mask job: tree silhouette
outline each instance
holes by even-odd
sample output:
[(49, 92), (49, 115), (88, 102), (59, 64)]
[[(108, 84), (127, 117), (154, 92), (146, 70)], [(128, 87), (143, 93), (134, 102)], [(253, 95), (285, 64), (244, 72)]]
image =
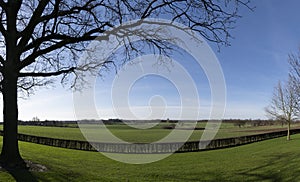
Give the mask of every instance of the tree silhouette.
[(290, 129), (291, 123), (297, 119), (298, 119), (299, 115), (299, 105), (298, 107), (299, 101), (299, 89), (297, 85), (296, 87), (296, 83), (292, 76), (289, 76), (289, 78), (287, 82), (283, 85), (279, 82), (277, 86), (274, 90), (273, 96), (270, 104), (265, 110), (268, 115), (277, 120), (285, 122), (287, 125), (287, 140), (290, 140)]
[[(130, 20), (142, 20), (150, 18), (166, 17), (174, 22), (178, 22), (186, 25), (210, 41), (215, 42), (219, 45), (228, 45), (228, 40), (231, 36), (229, 32), (239, 15), (237, 10), (241, 6), (248, 7), (249, 3), (247, 0), (228, 0), (224, 1), (201, 0), (197, 1), (189, 0), (145, 0), (141, 1), (137, 0), (0, 0), (0, 31), (1, 35), (0, 42), (1, 49), (0, 64), (0, 86), (3, 97), (4, 133), (2, 150), (0, 158), (1, 165), (10, 168), (24, 167), (24, 162), (19, 153), (17, 137), (18, 105), (18, 93), (31, 93), (33, 88), (40, 86), (44, 86), (53, 82), (53, 77), (60, 76), (62, 83), (67, 84), (74, 88), (76, 82), (84, 79), (83, 73), (88, 72), (96, 74), (102, 68), (108, 68), (115, 62), (109, 59), (100, 63), (87, 60), (83, 63), (78, 63), (78, 56), (91, 40), (106, 41), (111, 34), (124, 39), (130, 32), (126, 28), (118, 25)], [(145, 38), (145, 43), (167, 55), (169, 46), (164, 43), (163, 38), (148, 38), (155, 35), (148, 32), (141, 32), (137, 35)], [(125, 55), (132, 51), (139, 52), (139, 46), (129, 43), (124, 51)], [(126, 55), (123, 61), (129, 60)]]
[(287, 130), (287, 140), (290, 140), (290, 126), (292, 122), (299, 119), (300, 107), (300, 51), (296, 54), (293, 53), (288, 55), (288, 61), (290, 68), (288, 78), (284, 85), (279, 82), (277, 87), (274, 88), (274, 91), (270, 106), (266, 108), (266, 112), (273, 118), (280, 120), (288, 125)]

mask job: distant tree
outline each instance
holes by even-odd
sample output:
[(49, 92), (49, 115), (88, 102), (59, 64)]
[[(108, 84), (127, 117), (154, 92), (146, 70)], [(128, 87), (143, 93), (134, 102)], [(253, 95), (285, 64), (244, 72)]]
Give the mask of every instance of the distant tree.
[(32, 118), (32, 121), (37, 122), (39, 122), (41, 120), (36, 116)]
[(270, 106), (268, 106), (265, 110), (268, 115), (275, 119), (280, 120), (286, 123), (287, 125), (287, 140), (290, 140), (290, 129), (291, 123), (299, 117), (299, 105), (298, 101), (299, 90), (298, 90), (294, 80), (293, 77), (289, 76), (289, 78), (287, 82), (283, 86), (280, 81), (276, 87), (275, 87), (273, 95)]
[(245, 126), (247, 122), (247, 120), (244, 120), (240, 119), (242, 120), (237, 120), (234, 122), (234, 126), (238, 126), (240, 128)]
[[(60, 76), (62, 83), (69, 83), (72, 88), (76, 82), (85, 78), (83, 73), (99, 74), (99, 68), (109, 69), (115, 60), (106, 60), (99, 62), (91, 59), (80, 63), (78, 58), (80, 54), (91, 40), (107, 41), (110, 35), (116, 35), (120, 41), (128, 39), (128, 35), (134, 34), (122, 23), (131, 20), (141, 20), (131, 26), (138, 26), (145, 18), (152, 18), (167, 17), (175, 22), (183, 23), (210, 41), (215, 42), (219, 45), (228, 44), (228, 40), (231, 36), (229, 32), (239, 15), (237, 10), (240, 5), (248, 7), (248, 0), (235, 0), (217, 1), (209, 0), (193, 1), (171, 0), (145, 0), (141, 1), (121, 0), (4, 0), (0, 0), (0, 73), (0, 87), (3, 97), (4, 132), (2, 149), (0, 160), (2, 166), (11, 168), (24, 167), (24, 162), (19, 153), (17, 137), (18, 105), (18, 91), (24, 91), (31, 94), (33, 88), (46, 85), (53, 82), (53, 77)], [(153, 51), (157, 50), (161, 53), (167, 55), (169, 47), (163, 37), (155, 37), (155, 31), (139, 32), (136, 36), (142, 37), (144, 41)], [(142, 48), (134, 44), (127, 44), (123, 53), (119, 58), (123, 58), (122, 62), (128, 61), (131, 53), (140, 53)]]

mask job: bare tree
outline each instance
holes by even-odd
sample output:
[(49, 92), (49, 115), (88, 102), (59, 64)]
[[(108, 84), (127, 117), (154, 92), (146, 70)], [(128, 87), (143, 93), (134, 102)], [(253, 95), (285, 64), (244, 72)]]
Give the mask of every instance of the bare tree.
[(289, 54), (288, 62), (290, 66), (290, 74), (293, 78), (297, 80), (298, 79), (300, 78), (300, 52), (299, 50), (298, 54)]
[(270, 115), (272, 118), (283, 121), (287, 124), (287, 140), (290, 140), (290, 129), (291, 123), (299, 117), (299, 108), (298, 97), (299, 93), (296, 85), (294, 84), (296, 83), (293, 77), (289, 75), (289, 78), (285, 85), (283, 85), (279, 82), (277, 86), (275, 87), (273, 95), (270, 106), (265, 109), (266, 113)]
[(294, 87), (295, 87), (297, 99), (298, 106), (297, 109), (299, 113), (300, 111), (300, 48), (297, 54), (289, 54), (288, 62), (290, 66), (289, 76), (290, 76), (293, 82)]
[[(3, 97), (4, 131), (2, 152), (0, 157), (1, 165), (5, 167), (15, 168), (24, 166), (24, 162), (19, 153), (17, 135), (18, 106), (17, 102), (20, 91), (31, 92), (33, 88), (54, 82), (53, 77), (60, 76), (62, 82), (74, 87), (76, 82), (84, 78), (83, 73), (88, 72), (96, 74), (102, 68), (110, 69), (110, 65), (114, 64), (114, 60), (110, 59), (100, 62), (87, 61), (83, 63), (78, 63), (78, 56), (90, 41), (95, 39), (99, 41), (107, 40), (110, 35), (117, 35), (122, 41), (129, 33), (126, 27), (120, 27), (121, 23), (131, 20), (143, 20), (147, 18), (157, 18), (162, 15), (169, 18), (174, 22), (183, 23), (209, 40), (220, 45), (229, 44), (228, 40), (231, 36), (229, 32), (239, 15), (238, 9), (241, 5), (249, 8), (249, 0), (231, 0), (221, 1), (203, 0), (199, 1), (167, 0), (145, 0), (141, 1), (135, 0), (0, 0), (0, 31), (1, 35), (0, 42), (1, 49), (0, 64), (0, 87)], [(155, 32), (139, 32), (138, 36), (144, 37), (144, 43), (164, 54), (168, 54), (169, 47), (161, 37), (155, 38)], [(135, 44), (127, 44), (124, 50), (124, 61), (128, 61), (130, 55), (134, 52), (138, 53), (142, 50)]]

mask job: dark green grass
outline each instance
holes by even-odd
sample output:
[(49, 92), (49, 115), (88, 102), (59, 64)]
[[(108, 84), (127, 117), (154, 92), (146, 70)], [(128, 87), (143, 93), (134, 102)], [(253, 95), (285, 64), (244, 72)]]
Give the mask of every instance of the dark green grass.
[[(32, 174), (38, 181), (300, 181), (300, 135), (293, 135), (291, 141), (286, 141), (284, 137), (232, 148), (210, 151), (174, 154), (167, 158), (158, 162), (141, 165), (126, 164), (114, 161), (105, 157), (99, 153), (58, 148), (46, 146), (23, 142), (20, 142), (20, 150), (24, 158), (47, 166), (49, 170), (48, 172), (32, 172)], [(12, 176), (6, 172), (0, 172), (0, 181), (13, 181)], [(21, 173), (18, 177), (22, 177)]]

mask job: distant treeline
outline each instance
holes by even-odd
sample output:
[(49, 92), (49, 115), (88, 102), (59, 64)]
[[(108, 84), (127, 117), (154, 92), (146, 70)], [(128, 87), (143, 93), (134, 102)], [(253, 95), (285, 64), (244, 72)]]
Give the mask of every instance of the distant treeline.
[(23, 121), (21, 120), (17, 123), (20, 125), (24, 125), (41, 126), (49, 126), (66, 127), (78, 127), (77, 123), (84, 124), (98, 124), (102, 123), (107, 124), (118, 124), (122, 123), (122, 120), (118, 119), (109, 119), (107, 120), (83, 120), (77, 121), (73, 120), (67, 121), (51, 120), (39, 121)]
[[(43, 126), (47, 126), (68, 127), (78, 127), (77, 123), (84, 124), (122, 124), (123, 120), (119, 119), (97, 120), (90, 119), (86, 119), (86, 120), (75, 121), (75, 120), (66, 121), (52, 120), (39, 121), (34, 120), (28, 121), (19, 121), (19, 125), (24, 125)], [(224, 123), (231, 123), (235, 125), (235, 126), (242, 127), (250, 126), (254, 127), (259, 126), (283, 125), (285, 125), (285, 122), (280, 120), (271, 120), (251, 119), (225, 119), (221, 121)], [(159, 122), (164, 123), (176, 123), (179, 121), (177, 120), (171, 120), (167, 119), (168, 120), (124, 120), (124, 121), (138, 124), (147, 123)], [(198, 120), (197, 122), (201, 123), (205, 123), (209, 121), (207, 120)], [(295, 121), (295, 123), (300, 122), (300, 121)], [(209, 120), (212, 122), (215, 120)], [(180, 121), (183, 122), (185, 121)]]
[[(242, 127), (249, 126), (255, 127), (260, 126), (267, 126), (278, 125), (282, 125), (282, 126), (286, 124), (286, 122), (282, 120), (269, 120), (253, 119), (242, 119), (244, 120), (238, 119), (226, 119), (222, 121), (225, 123), (232, 123), (236, 126)], [(298, 123), (300, 121), (294, 121), (294, 123)]]

